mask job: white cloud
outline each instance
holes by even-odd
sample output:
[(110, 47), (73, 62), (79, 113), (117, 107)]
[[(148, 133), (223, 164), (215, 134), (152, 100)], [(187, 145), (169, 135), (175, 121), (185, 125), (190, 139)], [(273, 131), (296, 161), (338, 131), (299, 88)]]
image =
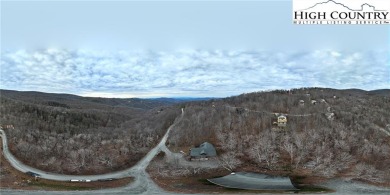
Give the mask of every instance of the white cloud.
[(160, 96), (227, 96), (247, 92), (280, 88), (286, 89), (290, 88), (315, 86), (337, 88), (358, 88), (367, 89), (390, 88), (389, 77), (389, 66), (388, 53), (384, 51), (358, 52), (326, 51), (300, 52), (292, 53), (280, 52), (232, 51), (219, 51), (193, 50), (166, 52), (133, 52), (127, 51), (115, 52), (109, 52), (78, 50), (73, 51), (54, 49), (47, 50), (6, 52), (1, 54), (1, 88), (20, 90), (33, 90), (51, 92), (71, 93), (94, 96), (99, 95), (109, 97)]

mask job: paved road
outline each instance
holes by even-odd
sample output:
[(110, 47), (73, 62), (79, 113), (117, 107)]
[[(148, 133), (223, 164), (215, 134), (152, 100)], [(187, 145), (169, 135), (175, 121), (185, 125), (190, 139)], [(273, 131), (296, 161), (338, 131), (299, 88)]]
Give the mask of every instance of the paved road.
[(92, 181), (102, 179), (113, 178), (136, 177), (136, 178), (143, 175), (145, 171), (145, 169), (156, 154), (161, 151), (161, 149), (165, 144), (168, 137), (169, 133), (176, 123), (183, 117), (184, 113), (184, 109), (182, 109), (182, 113), (180, 118), (175, 121), (174, 124), (169, 127), (166, 133), (158, 145), (154, 148), (140, 161), (134, 166), (128, 169), (116, 172), (98, 175), (65, 175), (53, 173), (46, 172), (29, 166), (24, 164), (15, 158), (10, 152), (8, 148), (7, 138), (5, 132), (0, 129), (0, 134), (2, 138), (3, 144), (3, 153), (5, 157), (10, 163), (14, 168), (22, 172), (26, 172), (30, 171), (41, 175), (41, 178), (60, 181), (79, 180), (90, 180)]
[(239, 172), (222, 177), (210, 179), (207, 180), (217, 185), (224, 186), (224, 187), (240, 189), (257, 190), (299, 190), (294, 187), (288, 177), (274, 176), (267, 175), (263, 174), (252, 173), (242, 172)]

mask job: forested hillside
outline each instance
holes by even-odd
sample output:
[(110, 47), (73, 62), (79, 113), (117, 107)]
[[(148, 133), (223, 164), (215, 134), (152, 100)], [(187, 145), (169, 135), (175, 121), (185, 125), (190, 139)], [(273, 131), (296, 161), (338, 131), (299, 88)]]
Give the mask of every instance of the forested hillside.
[[(172, 130), (168, 140), (168, 147), (182, 149), (196, 146), (206, 141), (216, 145), (220, 165), (231, 170), (238, 170), (249, 167), (255, 171), (271, 170), (292, 173), (304, 173), (326, 177), (345, 176), (375, 182), (390, 182), (390, 90), (365, 91), (356, 89), (344, 90), (312, 88), (252, 93), (221, 99), (193, 102), (184, 102), (161, 99), (154, 100), (89, 98), (63, 94), (47, 94), (35, 92), (27, 92), (1, 91), (0, 101), (0, 122), (7, 133), (12, 153), (27, 164), (48, 171), (71, 174), (92, 174), (108, 172), (129, 167), (135, 163), (153, 147), (180, 113), (180, 108), (185, 107), (184, 117)], [(277, 116), (285, 115), (287, 119), (286, 127), (277, 127)]]
[(44, 170), (61, 173), (76, 174), (80, 173), (87, 174), (103, 173), (126, 168), (134, 164), (148, 152), (158, 141), (173, 121), (180, 113), (180, 109), (174, 106), (168, 107), (163, 105), (172, 105), (172, 102), (158, 100), (87, 98), (64, 94), (50, 94), (35, 92), (19, 92), (2, 90), (0, 97), (0, 122), (8, 136), (11, 152), (19, 159), (27, 164)]
[[(186, 148), (196, 146), (206, 141), (216, 145), (219, 161), (222, 166), (231, 170), (239, 170), (245, 167), (249, 167), (253, 170), (262, 171), (266, 170), (283, 171), (293, 173), (306, 173), (319, 176), (328, 177), (345, 176), (375, 182), (390, 182), (390, 90), (381, 90), (369, 92), (361, 90), (342, 90), (310, 88), (306, 89), (296, 89), (289, 91), (277, 91), (243, 94), (239, 96), (202, 102), (186, 103), (185, 108), (186, 112), (183, 119), (178, 123), (168, 141), (171, 148)], [(285, 127), (278, 127), (276, 118), (282, 114), (286, 115), (288, 121)]]
[(46, 93), (30, 91), (25, 92), (8, 90), (0, 90), (1, 96), (10, 98), (10, 99), (23, 101), (36, 104), (51, 106), (55, 107), (72, 108), (86, 109), (90, 108), (95, 109), (97, 108), (104, 109), (108, 106), (122, 107), (142, 109), (150, 109), (155, 108), (161, 106), (165, 106), (174, 104), (178, 102), (184, 102), (182, 100), (167, 98), (144, 99), (136, 98), (104, 98), (88, 97), (84, 97), (68, 94), (62, 94)]

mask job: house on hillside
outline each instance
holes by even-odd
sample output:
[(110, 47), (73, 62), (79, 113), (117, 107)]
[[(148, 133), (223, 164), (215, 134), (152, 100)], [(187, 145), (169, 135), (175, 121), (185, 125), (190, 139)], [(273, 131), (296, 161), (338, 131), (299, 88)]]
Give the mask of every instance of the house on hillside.
[(286, 127), (287, 121), (287, 117), (284, 115), (280, 115), (279, 117), (278, 115), (277, 121), (278, 127)]
[(315, 100), (311, 100), (311, 103), (314, 105), (318, 104), (317, 103), (317, 101)]
[(299, 104), (300, 106), (304, 106), (304, 102), (305, 104), (304, 100), (299, 100)]
[(196, 148), (192, 148), (190, 151), (190, 160), (208, 160), (209, 158), (216, 157), (216, 152), (215, 147), (211, 144), (207, 142), (205, 142), (200, 145), (200, 146)]

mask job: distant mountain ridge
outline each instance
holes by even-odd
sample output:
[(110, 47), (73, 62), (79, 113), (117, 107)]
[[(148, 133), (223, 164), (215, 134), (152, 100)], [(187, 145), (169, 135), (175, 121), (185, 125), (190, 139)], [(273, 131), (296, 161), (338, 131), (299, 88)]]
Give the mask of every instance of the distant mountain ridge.
[(53, 93), (48, 93), (33, 91), (20, 91), (8, 90), (0, 89), (0, 96), (6, 97), (17, 100), (22, 101), (32, 102), (45, 105), (54, 106), (78, 108), (85, 108), (107, 106), (127, 107), (131, 108), (140, 109), (150, 109), (162, 106), (167, 106), (178, 103), (191, 101), (195, 101), (208, 100), (213, 98), (144, 98), (113, 98), (91, 97), (84, 97), (71, 94)]
[(364, 11), (364, 6), (367, 6), (371, 8), (375, 11), (386, 11), (384, 10), (377, 10), (376, 7), (367, 3), (365, 3), (361, 5), (361, 9), (353, 9), (348, 6), (344, 5), (346, 4), (335, 2), (337, 1), (331, 0), (327, 0), (329, 1), (325, 1), (323, 2), (317, 3), (310, 7), (309, 8), (303, 9), (300, 11), (304, 11), (315, 8), (318, 6), (323, 5), (327, 5), (331, 4), (336, 5), (342, 7), (351, 11)]

